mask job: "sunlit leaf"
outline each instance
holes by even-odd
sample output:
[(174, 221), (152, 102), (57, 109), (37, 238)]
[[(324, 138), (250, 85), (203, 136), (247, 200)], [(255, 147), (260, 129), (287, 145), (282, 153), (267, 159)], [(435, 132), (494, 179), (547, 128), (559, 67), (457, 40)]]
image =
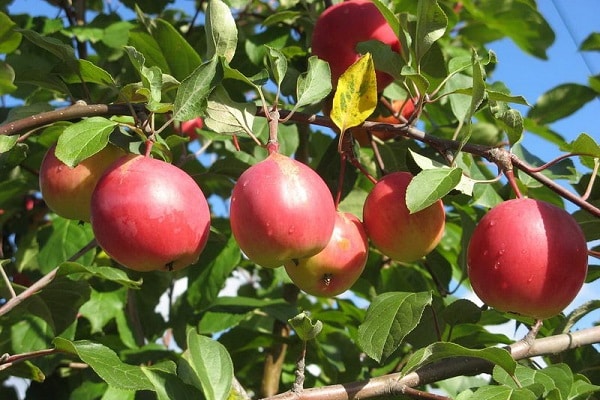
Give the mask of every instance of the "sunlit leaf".
[(359, 125), (363, 122), (371, 115), (375, 108), (377, 103), (377, 86), (374, 67), (371, 55), (368, 53), (361, 57), (344, 72), (339, 79), (333, 102), (333, 107), (331, 113), (331, 118), (336, 125), (342, 132), (349, 128)]
[(256, 106), (252, 103), (239, 103), (232, 100), (226, 91), (222, 86), (218, 86), (211, 94), (207, 103), (205, 124), (211, 129), (219, 133), (226, 134), (234, 134), (245, 133), (252, 135), (252, 130), (253, 122), (256, 111)]
[(220, 61), (215, 57), (199, 66), (189, 77), (182, 81), (177, 93), (174, 104), (174, 111), (173, 118), (178, 121), (184, 121), (192, 119), (202, 115), (206, 108), (208, 97), (213, 90), (220, 82), (223, 76), (223, 72)]
[(110, 134), (112, 133), (117, 123), (102, 117), (91, 117), (69, 126), (64, 129), (63, 133), (59, 138), (55, 152), (57, 158), (72, 168), (82, 161), (101, 151), (108, 143)]
[(297, 102), (294, 106), (294, 111), (297, 109), (310, 104), (316, 103), (326, 97), (331, 92), (332, 86), (329, 65), (324, 61), (319, 59), (315, 56), (313, 56), (308, 59), (308, 67), (307, 72), (300, 75), (297, 82)]
[(446, 29), (448, 22), (447, 18), (442, 9), (438, 4), (436, 0), (424, 0), (418, 2), (417, 13), (417, 22), (415, 44), (416, 59), (420, 63), (423, 57), (429, 50), (434, 42), (442, 37)]
[(224, 58), (228, 62), (232, 61), (237, 45), (237, 27), (228, 5), (221, 0), (209, 0), (206, 14), (206, 28), (207, 36), (208, 58), (219, 56)]
[(358, 343), (368, 356), (379, 362), (386, 360), (400, 345), (403, 341), (404, 337), (414, 329), (420, 320), (425, 306), (431, 304), (432, 298), (429, 292), (414, 293), (388, 292), (375, 297), (369, 307), (363, 323), (359, 326), (358, 335)]
[(547, 124), (569, 116), (581, 108), (587, 103), (599, 95), (596, 92), (587, 86), (573, 83), (566, 83), (557, 86), (543, 94), (529, 111), (527, 117), (534, 119), (539, 123)]

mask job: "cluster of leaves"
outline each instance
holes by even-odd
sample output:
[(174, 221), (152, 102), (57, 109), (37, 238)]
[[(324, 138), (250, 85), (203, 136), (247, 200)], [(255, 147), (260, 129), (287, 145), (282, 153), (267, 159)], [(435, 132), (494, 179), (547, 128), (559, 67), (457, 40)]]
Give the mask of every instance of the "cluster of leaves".
[[(291, 387), (295, 379), (296, 357), (306, 351), (305, 387), (369, 379), (398, 371), (406, 374), (448, 357), (476, 357), (497, 365), (490, 379), (465, 378), (459, 382), (428, 382), (460, 398), (584, 398), (597, 389), (599, 352), (591, 345), (543, 358), (548, 367), (541, 369), (530, 360), (518, 364), (502, 346), (511, 342), (505, 335), (491, 333), (487, 327), (512, 321), (528, 325), (534, 321), (479, 307), (458, 295), (469, 285), (465, 278), (465, 252), (471, 231), (486, 210), (512, 195), (504, 181), (476, 185), (474, 181), (495, 178), (495, 167), (481, 162), (481, 155), (459, 150), (472, 143), (492, 147), (507, 142), (516, 156), (535, 166), (543, 162), (519, 143), (525, 130), (581, 156), (580, 167), (567, 159), (542, 173), (549, 178), (571, 181), (582, 195), (600, 156), (600, 147), (586, 134), (569, 144), (547, 124), (570, 114), (598, 95), (600, 77), (591, 77), (589, 86), (567, 83), (549, 91), (523, 116), (509, 104), (526, 102), (499, 82), (491, 82), (496, 56), (485, 47), (488, 42), (508, 36), (527, 53), (543, 58), (555, 35), (531, 1), (461, 2), (461, 10), (450, 0), (396, 1), (389, 5), (374, 1), (400, 36), (404, 51), (400, 57), (373, 43), (360, 44), (377, 66), (397, 79), (382, 95), (392, 99), (418, 95), (426, 103), (419, 126), (431, 136), (430, 146), (414, 140), (400, 140), (355, 150), (358, 162), (373, 176), (397, 170), (413, 170), (419, 181), (408, 196), (414, 211), (442, 197), (447, 207), (447, 227), (441, 245), (424, 260), (404, 266), (371, 249), (365, 272), (349, 296), (333, 299), (313, 298), (297, 292), (281, 269), (265, 270), (244, 259), (230, 231), (225, 202), (241, 172), (265, 157), (269, 128), (265, 115), (272, 104), (293, 114), (278, 129), (280, 152), (299, 158), (319, 172), (335, 194), (339, 185), (341, 165), (337, 139), (330, 129), (320, 128), (311, 116), (320, 110), (331, 89), (327, 63), (310, 56), (309, 39), (316, 18), (324, 7), (320, 1), (270, 3), (251, 0), (198, 2), (199, 21), (180, 11), (168, 9), (169, 1), (122, 1), (132, 19), (103, 10), (103, 2), (88, 2), (93, 19), (86, 24), (68, 24), (65, 20), (9, 14), (5, 5), (0, 18), (0, 94), (12, 96), (0, 114), (6, 125), (28, 118), (34, 131), (0, 135), (0, 226), (2, 230), (2, 269), (10, 279), (0, 280), (0, 295), (6, 305), (35, 281), (52, 272), (52, 282), (10, 309), (0, 306), (0, 353), (30, 355), (50, 349), (44, 356), (7, 363), (0, 359), (0, 380), (15, 376), (32, 379), (27, 398), (43, 398), (51, 390), (55, 398), (193, 398), (224, 399), (230, 396), (268, 396)], [(155, 141), (153, 155), (175, 163), (192, 175), (212, 202), (213, 219), (210, 241), (196, 264), (178, 273), (136, 273), (122, 269), (99, 250), (72, 257), (94, 238), (89, 226), (52, 215), (39, 200), (37, 171), (46, 149), (58, 140), (57, 155), (72, 166), (112, 142), (133, 152), (141, 152), (148, 137)], [(352, 168), (345, 168), (339, 209), (359, 215), (373, 182)], [(349, 93), (344, 105), (333, 103), (332, 122), (322, 124), (347, 131), (369, 116), (353, 113), (370, 100)], [(88, 118), (73, 120), (43, 113), (81, 100), (91, 104), (123, 104), (119, 115), (98, 115), (82, 104)], [(561, 333), (599, 306), (594, 303), (579, 311), (547, 320), (540, 332), (541, 337)], [(199, 152), (169, 124), (200, 116), (206, 121)], [(519, 182), (522, 193), (563, 206), (562, 196), (522, 173)], [(322, 323), (320, 334), (291, 334), (288, 321), (303, 311)], [(589, 242), (600, 238), (596, 216), (577, 212)], [(221, 292), (233, 276), (240, 285), (231, 296)], [(585, 51), (600, 48), (592, 35), (584, 44)], [(588, 202), (598, 204), (600, 194), (597, 188), (588, 194)], [(17, 398), (12, 389), (1, 388), (1, 398)], [(588, 281), (598, 278), (598, 269), (591, 266)], [(439, 150), (455, 150), (450, 162)], [(362, 81), (363, 70), (347, 79)], [(176, 289), (182, 282), (187, 289), (180, 295)]]

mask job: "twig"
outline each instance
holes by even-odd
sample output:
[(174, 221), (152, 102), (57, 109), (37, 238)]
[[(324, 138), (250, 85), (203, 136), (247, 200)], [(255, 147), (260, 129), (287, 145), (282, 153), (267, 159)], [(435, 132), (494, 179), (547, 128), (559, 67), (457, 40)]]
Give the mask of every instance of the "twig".
[[(25, 290), (7, 301), (0, 309), (0, 316), (5, 315), (28, 298), (49, 284), (56, 277), (59, 267), (56, 267)], [(97, 246), (97, 240), (93, 239), (80, 250), (68, 259), (67, 261), (75, 261), (81, 257), (81, 256)]]
[[(383, 396), (398, 395), (405, 393), (406, 389), (424, 385), (453, 377), (464, 375), (472, 375), (492, 372), (493, 364), (484, 359), (468, 357), (454, 357), (426, 365), (413, 372), (407, 374), (395, 373), (362, 381), (305, 389), (301, 393), (287, 392), (269, 398), (269, 400), (344, 400), (372, 398)], [(600, 325), (567, 334), (562, 334), (533, 340), (531, 343), (520, 341), (508, 346), (507, 349), (515, 360), (558, 353), (583, 346), (600, 342)]]

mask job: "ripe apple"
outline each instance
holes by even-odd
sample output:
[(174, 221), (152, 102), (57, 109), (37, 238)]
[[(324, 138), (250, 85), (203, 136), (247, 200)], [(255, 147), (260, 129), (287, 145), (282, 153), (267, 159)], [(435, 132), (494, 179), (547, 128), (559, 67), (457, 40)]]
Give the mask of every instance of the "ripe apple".
[(207, 241), (210, 227), (210, 215), (207, 202), (200, 188), (187, 173), (173, 165), (162, 161), (139, 155), (128, 155), (114, 162), (100, 179), (93, 193), (91, 203), (91, 223), (97, 242), (111, 257), (124, 266), (137, 271), (168, 270), (177, 270), (188, 266), (197, 260)]
[[(394, 100), (392, 103), (392, 108), (395, 113), (400, 113), (407, 121), (412, 116), (415, 110), (415, 101), (418, 99), (408, 99), (406, 100)], [(365, 128), (358, 127), (351, 130), (354, 139), (362, 146), (365, 147), (370, 145), (369, 137)], [(367, 119), (370, 121), (393, 124), (399, 124), (402, 122), (393, 115), (381, 115), (381, 114), (372, 119)], [(395, 133), (390, 131), (373, 129), (370, 133), (383, 141), (389, 140), (395, 137)]]
[(336, 215), (335, 226), (328, 244), (322, 251), (310, 257), (287, 261), (284, 266), (287, 273), (292, 281), (302, 290), (311, 295), (326, 297), (331, 297), (342, 293), (350, 288), (359, 278), (366, 264), (368, 253), (368, 240), (361, 221), (356, 217), (349, 213), (338, 212)]
[(198, 138), (198, 134), (196, 130), (198, 129), (202, 129), (204, 125), (203, 120), (200, 116), (191, 120), (185, 121), (181, 123), (180, 128), (180, 132), (184, 135), (190, 138), (190, 140), (194, 140)]
[[(360, 55), (356, 49), (357, 44), (363, 42), (371, 40), (378, 40), (391, 47), (393, 51), (400, 53), (401, 46), (397, 36), (375, 5), (370, 0), (350, 0), (335, 4), (324, 11), (316, 21), (312, 37), (312, 53), (321, 59), (328, 62), (330, 66), (333, 86), (337, 86), (337, 81), (347, 68), (359, 59)], [(393, 81), (393, 77), (381, 71), (376, 71), (377, 88), (380, 92)]]
[(65, 218), (90, 222), (90, 202), (93, 190), (104, 171), (117, 159), (125, 155), (124, 151), (117, 147), (109, 144), (103, 150), (84, 160), (72, 169), (55, 156), (55, 145), (49, 148), (44, 157), (40, 167), (39, 176), (39, 183), (42, 196), (48, 207), (57, 214)]
[(548, 203), (534, 199), (522, 198), (506, 201), (493, 208), (480, 220), (471, 237), (467, 252), (468, 274), (474, 291), (481, 300), (490, 306), (502, 311), (512, 312), (538, 319), (545, 319), (558, 314), (574, 299), (583, 285), (587, 272), (587, 243), (581, 228), (570, 214), (564, 210)]
[(397, 261), (404, 262), (416, 261), (431, 252), (440, 241), (444, 231), (445, 223), (445, 211), (441, 200), (418, 212), (411, 214), (406, 205), (406, 190), (413, 176), (407, 172), (395, 172), (384, 176), (376, 184), (366, 198), (363, 208), (363, 221), (367, 234), (373, 245), (385, 255)]
[(322, 250), (328, 243), (334, 228), (336, 211), (331, 193), (322, 178), (308, 166), (274, 151), (264, 160), (248, 168), (239, 178), (232, 191), (230, 210), (230, 221), (233, 234), (240, 248), (250, 260), (264, 267), (274, 268), (282, 265), (289, 260), (312, 256)]

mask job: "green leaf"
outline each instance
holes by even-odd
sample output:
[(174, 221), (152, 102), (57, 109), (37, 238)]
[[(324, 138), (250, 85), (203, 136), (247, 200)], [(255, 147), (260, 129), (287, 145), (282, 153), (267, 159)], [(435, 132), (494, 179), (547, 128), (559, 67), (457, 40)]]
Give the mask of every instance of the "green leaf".
[(214, 57), (209, 61), (202, 64), (188, 77), (182, 81), (177, 93), (174, 104), (174, 113), (173, 118), (177, 121), (185, 121), (193, 119), (202, 115), (206, 108), (208, 97), (215, 87), (219, 84), (223, 77), (223, 70), (218, 58)]
[(446, 358), (457, 357), (471, 357), (480, 358), (488, 361), (492, 364), (497, 365), (505, 370), (510, 374), (514, 373), (517, 364), (506, 349), (494, 347), (482, 349), (469, 349), (453, 343), (439, 342), (418, 350), (409, 358), (402, 371), (405, 375), (423, 366)]
[[(63, 262), (67, 260), (90, 242), (94, 236), (90, 224), (81, 224), (77, 221), (57, 217), (52, 220), (52, 224), (44, 227), (38, 233), (38, 241), (40, 248), (38, 259), (42, 272), (46, 273), (53, 269)], [(82, 263), (91, 263), (94, 256), (93, 252), (88, 252), (80, 258)]]
[(206, 12), (206, 23), (205, 27), (207, 34), (207, 54), (209, 59), (215, 56), (223, 57), (228, 62), (232, 61), (237, 45), (237, 37), (238, 33), (235, 21), (231, 13), (229, 6), (221, 0), (209, 0)]
[(247, 102), (243, 103), (239, 103), (232, 100), (227, 92), (222, 86), (218, 86), (211, 94), (207, 103), (205, 124), (211, 129), (219, 133), (232, 135), (246, 132), (249, 136), (253, 136), (252, 128), (256, 111), (256, 107), (254, 103)]
[(357, 340), (359, 345), (368, 356), (379, 362), (384, 361), (400, 346), (405, 336), (415, 328), (420, 320), (425, 306), (430, 305), (433, 297), (430, 292), (411, 293), (393, 292), (386, 292), (374, 298), (368, 309), (364, 321), (359, 327)]
[(201, 394), (198, 389), (190, 385), (184, 383), (174, 372), (168, 371), (154, 367), (148, 367), (142, 366), (141, 369), (153, 386), (159, 400), (170, 400), (177, 399), (188, 400), (193, 400), (201, 398)]
[(17, 25), (4, 13), (0, 11), (0, 53), (5, 54), (11, 53), (18, 48), (22, 38), (21, 34), (13, 29)]
[(120, 359), (116, 353), (111, 349), (101, 344), (86, 340), (70, 341), (60, 337), (56, 337), (53, 342), (55, 349), (78, 356), (81, 360), (89, 365), (98, 375), (102, 379), (110, 385), (120, 389), (133, 390), (153, 390), (154, 387), (140, 367), (124, 363)]
[(19, 135), (1, 135), (0, 138), (0, 153), (4, 153), (9, 151), (17, 144), (19, 137)]
[(274, 80), (278, 87), (279, 88), (287, 72), (288, 67), (287, 60), (284, 54), (280, 50), (266, 45), (267, 49), (266, 54), (268, 64), (272, 73)]
[[(451, 185), (456, 177), (451, 174), (458, 174), (455, 172), (451, 172), (451, 170), (460, 169), (455, 167), (449, 167), (446, 165), (423, 156), (416, 152), (410, 149), (408, 149), (410, 156), (417, 165), (417, 166), (423, 170), (434, 170), (445, 169), (450, 176), (450, 180), (442, 184), (442, 192), (447, 189), (447, 185)], [(469, 177), (461, 173), (460, 180), (453, 188), (467, 195), (471, 196), (473, 192), (476, 180)], [(429, 190), (438, 190), (433, 187), (430, 189), (425, 189), (425, 191), (420, 193), (424, 194)], [(443, 173), (439, 172), (439, 178), (443, 178)], [(447, 191), (444, 195), (448, 193)]]
[(561, 150), (567, 151), (573, 153), (584, 154), (589, 155), (593, 157), (600, 158), (600, 145), (595, 141), (593, 137), (585, 133), (582, 133), (574, 140), (566, 146), (562, 146)]
[(490, 100), (490, 109), (494, 117), (507, 134), (507, 135), (512, 146), (517, 143), (522, 139), (524, 130), (524, 123), (522, 115), (518, 110), (509, 108), (504, 102), (500, 101)]
[(6, 94), (14, 92), (18, 87), (14, 85), (15, 75), (15, 71), (10, 65), (5, 62), (0, 60), (0, 95)]
[(598, 32), (591, 32), (581, 44), (579, 48), (580, 51), (600, 51), (600, 33)]
[(371, 41), (361, 42), (355, 47), (360, 54), (370, 53), (373, 58), (374, 65), (377, 71), (384, 72), (396, 79), (400, 79), (402, 76), (401, 72), (402, 67), (405, 63), (404, 60), (400, 54), (392, 50), (390, 46), (377, 40), (369, 40)]
[(125, 306), (127, 292), (126, 289), (121, 289), (114, 291), (107, 291), (99, 292), (93, 289), (92, 288), (90, 299), (80, 307), (80, 314), (90, 321), (91, 329), (91, 333), (93, 334), (102, 332), (102, 328), (110, 321), (116, 318), (117, 314), (122, 313)]
[(85, 303), (90, 297), (90, 287), (87, 281), (73, 281), (64, 277), (57, 277), (39, 293), (39, 298), (44, 301), (52, 316), (52, 322), (56, 335), (62, 335), (66, 329), (76, 321), (78, 312), (81, 305)]
[(189, 75), (202, 63), (202, 59), (190, 44), (179, 32), (174, 26), (164, 19), (158, 18), (153, 21), (156, 25), (152, 31), (152, 35), (159, 47), (161, 53), (169, 67), (169, 70), (163, 70), (164, 73), (168, 73), (180, 81)]
[(446, 322), (448, 324), (452, 326), (464, 323), (478, 323), (481, 317), (481, 308), (471, 301), (466, 299), (457, 299), (442, 310), (442, 317)]
[(331, 79), (331, 75), (328, 63), (320, 59), (315, 56), (311, 56), (308, 60), (308, 67), (307, 71), (299, 76), (297, 82), (297, 102), (294, 106), (293, 111), (304, 106), (316, 103), (325, 98), (332, 91)]
[(420, 64), (423, 57), (429, 50), (434, 42), (441, 38), (444, 34), (448, 23), (448, 19), (436, 0), (423, 0), (418, 2), (417, 11), (417, 19), (415, 45), (416, 60)]
[(456, 400), (537, 400), (540, 398), (533, 392), (526, 388), (515, 389), (504, 386), (484, 386), (479, 388), (469, 395), (460, 395)]
[(218, 342), (205, 336), (200, 335), (192, 329), (189, 329), (187, 336), (187, 348), (182, 357), (182, 361), (187, 362), (187, 367), (183, 367), (188, 375), (183, 377), (184, 381), (201, 389), (207, 400), (226, 400), (230, 394), (233, 378), (233, 363), (226, 348)]
[(358, 125), (365, 121), (374, 110), (377, 103), (377, 86), (373, 61), (369, 52), (362, 56), (343, 73), (339, 79), (333, 102), (333, 107), (331, 113), (331, 118), (341, 132)]
[(58, 140), (55, 152), (57, 158), (70, 167), (74, 167), (82, 161), (92, 156), (105, 148), (108, 143), (110, 135), (118, 123), (102, 117), (90, 117), (66, 127)]
[(60, 60), (66, 64), (68, 72), (79, 73), (79, 62), (77, 58), (73, 47), (64, 43), (59, 40), (52, 37), (43, 36), (36, 32), (31, 30), (21, 29), (16, 30), (24, 35), (23, 36), (34, 44), (43, 49), (50, 52)]
[(437, 169), (431, 169), (423, 170), (413, 177), (406, 191), (406, 203), (410, 213), (415, 213), (430, 206), (447, 194), (460, 183), (462, 176), (462, 170), (459, 168), (441, 168)]
[(139, 288), (142, 283), (142, 279), (136, 281), (129, 278), (126, 272), (122, 269), (105, 266), (86, 266), (79, 263), (71, 262), (65, 262), (60, 264), (57, 276), (68, 276), (72, 279), (79, 279), (86, 280), (92, 277), (114, 282), (131, 289)]
[(594, 90), (587, 86), (573, 83), (566, 83), (557, 86), (543, 94), (529, 111), (527, 117), (531, 118), (541, 124), (547, 124), (569, 116), (580, 109), (585, 104), (592, 100), (598, 95)]
[(323, 325), (321, 321), (317, 320), (313, 323), (313, 322), (304, 311), (293, 318), (288, 320), (290, 326), (294, 329), (296, 333), (302, 341), (307, 341), (315, 339), (317, 335), (322, 331)]

